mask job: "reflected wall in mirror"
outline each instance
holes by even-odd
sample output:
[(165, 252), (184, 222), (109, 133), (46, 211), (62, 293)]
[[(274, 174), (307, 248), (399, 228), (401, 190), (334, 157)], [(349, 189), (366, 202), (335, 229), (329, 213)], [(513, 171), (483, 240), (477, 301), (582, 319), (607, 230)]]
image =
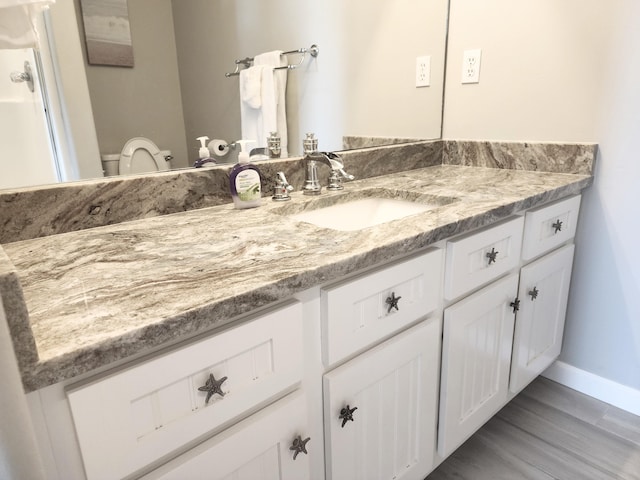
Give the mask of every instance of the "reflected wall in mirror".
[[(287, 96), (287, 118), (290, 155), (300, 155), (304, 132), (315, 132), (321, 150), (342, 150), (344, 136), (419, 139), (440, 138), (448, 0), (329, 0), (320, 4), (306, 0), (235, 0), (128, 0), (135, 67), (127, 68), (88, 65), (86, 59), (79, 0), (59, 0), (51, 8), (48, 26), (53, 43), (52, 60), (58, 67), (58, 77), (47, 85), (60, 91), (60, 116), (65, 118), (57, 124), (57, 137), (65, 137), (70, 145), (57, 151), (70, 153), (62, 162), (79, 164), (63, 169), (63, 181), (92, 177), (100, 170), (99, 153), (119, 153), (126, 141), (134, 137), (148, 137), (162, 149), (172, 150), (172, 167), (185, 168), (193, 164), (198, 152), (196, 137), (204, 135), (231, 141), (241, 138), (238, 76), (227, 78), (224, 73), (234, 71), (234, 60), (273, 50), (291, 50), (317, 44), (321, 52), (315, 60), (308, 57), (298, 69), (288, 71)], [(416, 88), (416, 56), (431, 56), (430, 87)], [(223, 160), (235, 162), (237, 151)], [(77, 86), (86, 73), (86, 86)]]

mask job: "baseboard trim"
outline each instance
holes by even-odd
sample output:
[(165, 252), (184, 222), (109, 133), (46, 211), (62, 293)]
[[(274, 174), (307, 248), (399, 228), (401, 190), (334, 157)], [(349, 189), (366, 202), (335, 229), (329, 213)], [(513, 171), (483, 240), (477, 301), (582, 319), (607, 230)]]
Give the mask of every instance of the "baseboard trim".
[(640, 416), (640, 391), (624, 385), (620, 384), (560, 361), (556, 361), (541, 375), (545, 377), (585, 394), (633, 414)]

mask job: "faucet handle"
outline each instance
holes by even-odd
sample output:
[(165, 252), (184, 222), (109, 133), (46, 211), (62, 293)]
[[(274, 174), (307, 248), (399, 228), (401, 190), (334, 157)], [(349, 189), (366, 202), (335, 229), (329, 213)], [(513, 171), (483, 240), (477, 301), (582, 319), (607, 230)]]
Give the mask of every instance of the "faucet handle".
[(337, 154), (333, 152), (322, 152), (328, 158), (331, 165), (331, 170), (328, 182), (327, 190), (334, 191), (343, 190), (342, 181), (343, 179), (350, 180), (354, 180), (355, 177), (345, 172), (341, 157)]
[(318, 151), (318, 139), (316, 138), (314, 133), (307, 133), (303, 141), (303, 151), (305, 155), (312, 154)]
[(352, 175), (348, 174), (341, 168), (331, 169), (331, 170), (328, 182), (327, 190), (332, 191), (337, 191), (345, 189), (342, 184), (342, 180), (341, 176), (348, 180), (353, 180), (355, 177)]
[(294, 187), (289, 184), (284, 174), (285, 173), (281, 171), (276, 173), (276, 182), (274, 190), (274, 194), (272, 197), (272, 201), (287, 201), (291, 199), (289, 192), (293, 191)]
[(269, 138), (267, 136), (268, 151), (270, 158), (280, 158), (282, 149), (281, 148), (281, 138), (277, 132), (270, 132)]
[(345, 172), (343, 168), (339, 168), (335, 170), (335, 171), (339, 172), (343, 177), (345, 179), (350, 181), (355, 179), (356, 178), (352, 175)]

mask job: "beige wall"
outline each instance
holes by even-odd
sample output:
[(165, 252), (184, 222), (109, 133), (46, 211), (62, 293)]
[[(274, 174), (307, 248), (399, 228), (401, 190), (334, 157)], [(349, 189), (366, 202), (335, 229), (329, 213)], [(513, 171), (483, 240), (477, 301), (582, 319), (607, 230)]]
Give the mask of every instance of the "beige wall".
[[(133, 68), (87, 65), (86, 69), (99, 146), (102, 153), (119, 153), (127, 140), (138, 136), (147, 137), (156, 143), (160, 149), (170, 149), (174, 157), (173, 166), (188, 166), (192, 159), (188, 157), (178, 73), (171, 4), (170, 0), (129, 0), (128, 5), (135, 64)], [(77, 11), (81, 12), (78, 0), (76, 0)]]
[[(637, 245), (640, 232), (637, 210), (640, 203), (638, 147), (640, 128), (640, 91), (637, 80), (640, 76), (640, 3), (635, 0), (602, 1), (598, 0), (452, 0), (444, 123), (444, 138), (596, 142), (600, 145), (595, 172), (595, 184), (584, 193), (576, 242), (576, 252), (562, 360), (570, 365), (640, 391), (640, 250)], [(460, 85), (460, 79), (463, 49), (482, 48), (482, 65), (479, 85)]]
[[(440, 123), (447, 5), (445, 0), (414, 1), (366, 0), (329, 0), (321, 4), (291, 0), (267, 2), (256, 0), (239, 0), (232, 2), (213, 2), (205, 0), (179, 0), (174, 3), (174, 17), (188, 142), (192, 154), (197, 153), (195, 137), (202, 135), (233, 141), (240, 138), (238, 77), (226, 78), (223, 73), (233, 70), (235, 59), (273, 50), (288, 50), (318, 44), (321, 53), (318, 58), (289, 73), (287, 90), (289, 143), (289, 152), (300, 152), (303, 133), (311, 131), (317, 133), (320, 149), (340, 149), (343, 134), (357, 135), (435, 138), (440, 137)], [(432, 55), (431, 87), (415, 89), (415, 57), (419, 55)]]
[[(444, 135), (448, 138), (561, 141), (588, 141), (595, 140), (600, 94), (603, 89), (604, 64), (609, 48), (615, 2), (568, 0), (559, 1), (451, 0), (449, 47), (444, 124)], [(460, 84), (463, 50), (482, 48), (480, 84)]]

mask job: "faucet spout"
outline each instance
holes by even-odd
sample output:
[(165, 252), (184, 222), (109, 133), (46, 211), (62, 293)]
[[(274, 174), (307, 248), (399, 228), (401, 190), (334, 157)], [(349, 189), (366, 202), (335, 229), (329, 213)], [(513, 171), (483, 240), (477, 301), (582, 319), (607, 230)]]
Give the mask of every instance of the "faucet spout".
[(324, 164), (330, 167), (331, 171), (329, 179), (328, 190), (339, 190), (343, 189), (338, 173), (347, 180), (353, 180), (354, 176), (347, 174), (344, 170), (344, 165), (340, 156), (332, 152), (323, 152), (313, 151), (306, 154), (304, 159), (306, 164), (306, 178), (303, 190), (303, 195), (320, 195), (322, 187), (318, 177), (318, 163)]

